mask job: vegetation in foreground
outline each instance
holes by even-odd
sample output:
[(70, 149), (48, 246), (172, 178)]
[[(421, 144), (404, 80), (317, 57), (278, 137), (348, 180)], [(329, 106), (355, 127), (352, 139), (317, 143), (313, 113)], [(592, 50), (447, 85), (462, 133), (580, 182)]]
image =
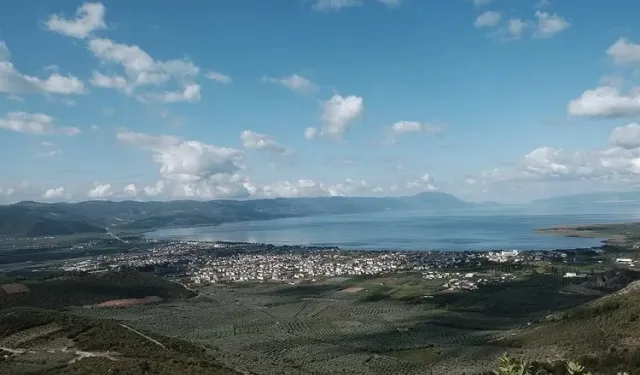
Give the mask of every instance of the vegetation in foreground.
[[(567, 362), (543, 363), (530, 362), (522, 359), (515, 358), (505, 354), (499, 359), (500, 363), (497, 369), (486, 374), (487, 375), (600, 375), (588, 370), (578, 362), (571, 361)], [(615, 375), (631, 375), (627, 372), (619, 372)]]
[(0, 358), (2, 373), (8, 375), (29, 374), (33, 375), (56, 374), (158, 374), (165, 375), (184, 374), (231, 375), (237, 373), (213, 360), (202, 347), (179, 340), (134, 331), (120, 324), (106, 320), (95, 320), (64, 313), (37, 309), (19, 308), (0, 311), (0, 347), (5, 355)]
[(0, 289), (0, 311), (13, 307), (31, 307), (57, 310), (73, 306), (79, 306), (96, 304), (109, 300), (133, 298), (142, 298), (152, 296), (168, 299), (183, 299), (195, 296), (194, 292), (186, 289), (181, 285), (148, 273), (139, 272), (134, 270), (126, 270), (119, 272), (112, 272), (93, 274), (82, 272), (65, 272), (50, 274), (37, 278), (0, 278), (0, 285), (11, 283), (27, 286), (28, 291), (8, 294)]

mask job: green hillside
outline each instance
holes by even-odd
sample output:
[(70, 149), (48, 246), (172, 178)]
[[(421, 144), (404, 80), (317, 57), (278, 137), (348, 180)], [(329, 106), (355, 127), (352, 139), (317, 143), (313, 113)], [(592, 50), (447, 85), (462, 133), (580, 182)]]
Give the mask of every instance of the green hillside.
[(123, 271), (98, 274), (78, 273), (64, 273), (52, 275), (43, 278), (15, 279), (0, 280), (0, 284), (14, 283), (26, 286), (29, 291), (9, 294), (0, 291), (0, 310), (16, 307), (27, 307), (51, 309), (61, 309), (72, 306), (81, 306), (95, 304), (110, 300), (134, 298), (142, 298), (152, 296), (159, 297), (163, 299), (182, 299), (193, 297), (195, 293), (186, 289), (181, 285), (156, 276), (135, 271)]
[(101, 374), (115, 374), (206, 375), (230, 375), (238, 373), (223, 366), (208, 355), (206, 349), (180, 340), (135, 331), (115, 322), (90, 319), (53, 311), (23, 308), (0, 311), (0, 347), (4, 353), (0, 358), (0, 367), (2, 375)]

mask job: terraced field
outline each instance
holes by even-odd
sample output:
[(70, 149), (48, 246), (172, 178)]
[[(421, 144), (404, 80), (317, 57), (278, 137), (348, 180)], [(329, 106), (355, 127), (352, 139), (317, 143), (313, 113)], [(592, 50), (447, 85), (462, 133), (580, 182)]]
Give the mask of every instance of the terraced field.
[[(451, 314), (436, 302), (412, 304), (390, 299), (373, 302), (363, 302), (361, 294), (341, 292), (345, 285), (332, 283), (328, 285), (287, 286), (270, 284), (256, 284), (250, 288), (231, 285), (219, 285), (201, 288), (199, 296), (190, 300), (156, 305), (141, 305), (122, 308), (77, 308), (75, 313), (96, 318), (116, 319), (136, 329), (184, 339), (206, 348), (217, 358), (231, 366), (263, 375), (291, 375), (336, 373), (355, 374), (398, 374), (451, 373), (451, 357), (465, 358), (460, 367), (468, 370), (470, 361), (478, 364), (480, 370), (494, 365), (494, 359), (477, 362), (491, 354), (500, 355), (505, 349), (488, 343), (509, 335), (511, 329), (515, 329), (525, 323), (523, 319), (503, 317), (491, 325), (483, 315), (456, 320), (466, 324), (456, 326), (454, 318), (444, 319)], [(442, 353), (425, 361), (418, 353), (436, 350)]]

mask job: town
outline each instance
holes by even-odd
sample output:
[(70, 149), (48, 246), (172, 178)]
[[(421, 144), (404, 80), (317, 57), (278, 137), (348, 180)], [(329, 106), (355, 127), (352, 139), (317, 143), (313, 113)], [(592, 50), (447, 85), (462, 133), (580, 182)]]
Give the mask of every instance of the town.
[[(346, 276), (371, 276), (386, 275), (401, 272), (419, 272), (426, 279), (443, 279), (443, 289), (473, 289), (490, 281), (468, 272), (453, 272), (458, 268), (464, 268), (505, 264), (523, 264), (528, 262), (561, 261), (568, 255), (564, 252), (544, 251), (520, 252), (516, 250), (505, 250), (485, 252), (449, 252), (369, 251), (343, 250), (336, 248), (328, 248), (293, 246), (277, 246), (258, 244), (181, 241), (146, 241), (151, 243), (144, 251), (130, 251), (109, 255), (100, 255), (79, 261), (73, 260), (66, 261), (60, 268), (65, 271), (101, 272), (126, 268), (143, 268), (163, 274), (181, 278), (195, 284), (208, 284), (238, 282), (268, 282), (297, 283), (305, 281), (313, 282), (319, 279)], [(514, 279), (512, 275), (506, 273), (495, 279), (500, 280)]]

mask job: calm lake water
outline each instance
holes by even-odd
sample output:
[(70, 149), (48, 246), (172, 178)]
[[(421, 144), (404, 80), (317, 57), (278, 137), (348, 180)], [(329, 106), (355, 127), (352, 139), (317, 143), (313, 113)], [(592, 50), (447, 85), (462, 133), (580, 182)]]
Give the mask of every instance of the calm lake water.
[(435, 250), (448, 251), (510, 249), (528, 250), (541, 249), (563, 249), (598, 246), (602, 239), (570, 238), (547, 234), (535, 233), (534, 229), (570, 224), (604, 223), (634, 221), (640, 219), (640, 211), (632, 210), (622, 211), (618, 210), (614, 213), (571, 213), (545, 214), (521, 208), (506, 209), (473, 209), (438, 215), (421, 212), (392, 212), (368, 214), (319, 216), (223, 224), (219, 226), (171, 229), (161, 229), (147, 233), (147, 238), (266, 243), (277, 245), (299, 245), (338, 246), (342, 248), (377, 250), (389, 249), (400, 250)]

